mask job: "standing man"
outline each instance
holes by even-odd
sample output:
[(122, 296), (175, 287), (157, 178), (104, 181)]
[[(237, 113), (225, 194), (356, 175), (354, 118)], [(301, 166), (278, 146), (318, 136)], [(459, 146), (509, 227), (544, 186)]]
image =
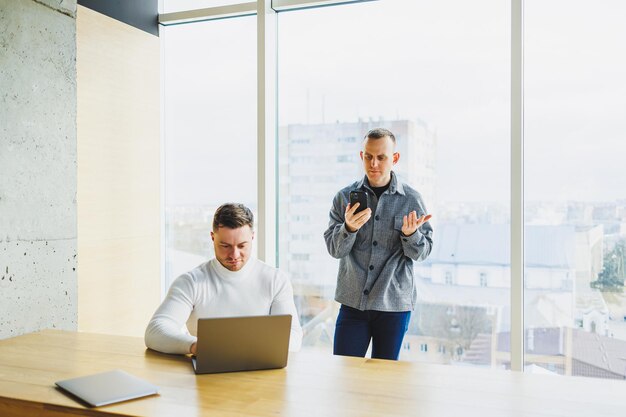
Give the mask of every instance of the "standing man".
[(245, 205), (228, 203), (221, 206), (215, 211), (211, 235), (214, 244), (215, 258), (180, 276), (172, 284), (166, 297), (149, 322), (145, 334), (146, 347), (166, 353), (183, 354), (196, 354), (197, 324), (199, 318), (262, 315), (290, 314), (292, 317), (289, 350), (299, 350), (302, 339), (302, 332), (294, 302), (292, 286), (288, 278), (285, 274), (255, 258), (251, 258), (253, 235), (253, 213)]
[[(340, 259), (335, 300), (341, 304), (336, 324), (334, 340), (334, 354), (339, 355), (364, 357), (372, 339), (372, 357), (397, 360), (402, 343), (417, 296), (413, 275), (413, 261), (422, 261), (430, 254), (432, 247), (432, 230), (421, 195), (411, 187), (398, 181), (396, 174), (391, 170), (401, 156), (395, 151), (396, 139), (391, 131), (380, 128), (369, 131), (365, 137), (360, 155), (365, 171), (365, 177), (339, 191), (334, 198), (330, 214), (329, 228), (323, 233), (330, 256)], [(349, 194), (356, 189), (367, 193), (370, 207), (357, 213), (360, 203), (350, 206)]]

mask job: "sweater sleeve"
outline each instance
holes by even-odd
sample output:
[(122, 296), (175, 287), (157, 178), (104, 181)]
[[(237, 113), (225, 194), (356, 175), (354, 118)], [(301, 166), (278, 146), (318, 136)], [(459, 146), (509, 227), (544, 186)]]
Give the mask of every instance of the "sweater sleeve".
[(165, 299), (156, 311), (149, 322), (145, 332), (145, 343), (148, 348), (165, 353), (180, 354), (185, 354), (190, 353), (190, 347), (198, 339), (189, 334), (185, 324), (189, 317), (193, 309), (194, 291), (194, 282), (192, 277), (188, 274), (184, 274), (176, 279), (172, 284)]
[(289, 346), (289, 351), (297, 351), (301, 348), (303, 333), (299, 321), (299, 317), (294, 302), (292, 285), (287, 275), (280, 271), (277, 271), (275, 286), (274, 296), (271, 304), (270, 313), (272, 315), (288, 314), (292, 316)]

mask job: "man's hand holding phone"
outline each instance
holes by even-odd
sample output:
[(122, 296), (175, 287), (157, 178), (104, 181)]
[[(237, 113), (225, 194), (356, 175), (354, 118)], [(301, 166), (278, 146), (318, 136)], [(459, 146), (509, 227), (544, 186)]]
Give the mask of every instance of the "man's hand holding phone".
[(346, 208), (345, 215), (345, 225), (347, 230), (352, 233), (358, 230), (370, 219), (371, 215), (371, 209), (367, 208), (355, 214), (361, 204), (358, 202), (353, 205), (349, 204)]

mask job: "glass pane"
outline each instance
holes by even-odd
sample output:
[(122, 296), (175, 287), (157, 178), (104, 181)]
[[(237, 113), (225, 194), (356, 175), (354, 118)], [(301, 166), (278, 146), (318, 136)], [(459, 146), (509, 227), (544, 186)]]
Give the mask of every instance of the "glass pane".
[[(510, 326), (509, 173), (509, 135), (510, 7), (501, 0), (392, 1), (388, 0), (279, 14), (279, 158), (280, 182), (279, 209), (280, 265), (293, 279), (307, 346), (331, 350), (338, 305), (334, 299), (338, 262), (329, 256), (323, 239), (334, 194), (342, 188), (364, 177), (359, 153), (365, 133), (373, 127), (386, 127), (396, 134), (401, 157), (395, 172), (423, 195), (428, 211), (432, 213), (435, 245), (429, 259), (414, 266), (418, 298), (400, 359), (488, 366), (506, 365), (507, 354), (497, 355), (499, 337), (505, 350)], [(311, 27), (324, 27), (312, 32)]]
[(256, 214), (257, 205), (256, 158), (256, 17), (241, 18), (163, 27), (161, 35), (164, 58), (164, 113), (165, 142), (166, 288), (179, 275), (193, 268), (214, 255), (210, 233), (213, 214), (219, 205), (231, 201), (244, 203)]
[(624, 379), (626, 375), (624, 356), (626, 349), (626, 296), (624, 292), (624, 262), (626, 254), (626, 143), (623, 139), (626, 131), (626, 57), (623, 52), (626, 41), (626, 5), (623, 1), (559, 0), (550, 1), (526, 0), (525, 5), (525, 127), (526, 273), (525, 312), (527, 369), (558, 374)]

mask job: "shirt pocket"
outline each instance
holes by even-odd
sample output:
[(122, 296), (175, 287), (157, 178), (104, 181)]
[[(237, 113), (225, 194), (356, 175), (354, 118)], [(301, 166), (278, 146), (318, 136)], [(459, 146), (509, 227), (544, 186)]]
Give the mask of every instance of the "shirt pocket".
[(386, 229), (384, 233), (384, 239), (379, 239), (384, 241), (383, 246), (387, 250), (395, 251), (398, 250), (401, 244), (400, 236), (403, 223), (403, 216), (395, 216), (391, 219), (393, 220), (392, 229)]
[(403, 224), (403, 217), (405, 217), (401, 215), (399, 216), (395, 216), (394, 219), (394, 230), (401, 232)]
[(366, 223), (358, 230), (355, 243), (355, 246), (360, 250), (369, 252), (371, 249), (371, 241), (370, 237), (372, 232), (370, 222), (373, 220), (371, 219)]

